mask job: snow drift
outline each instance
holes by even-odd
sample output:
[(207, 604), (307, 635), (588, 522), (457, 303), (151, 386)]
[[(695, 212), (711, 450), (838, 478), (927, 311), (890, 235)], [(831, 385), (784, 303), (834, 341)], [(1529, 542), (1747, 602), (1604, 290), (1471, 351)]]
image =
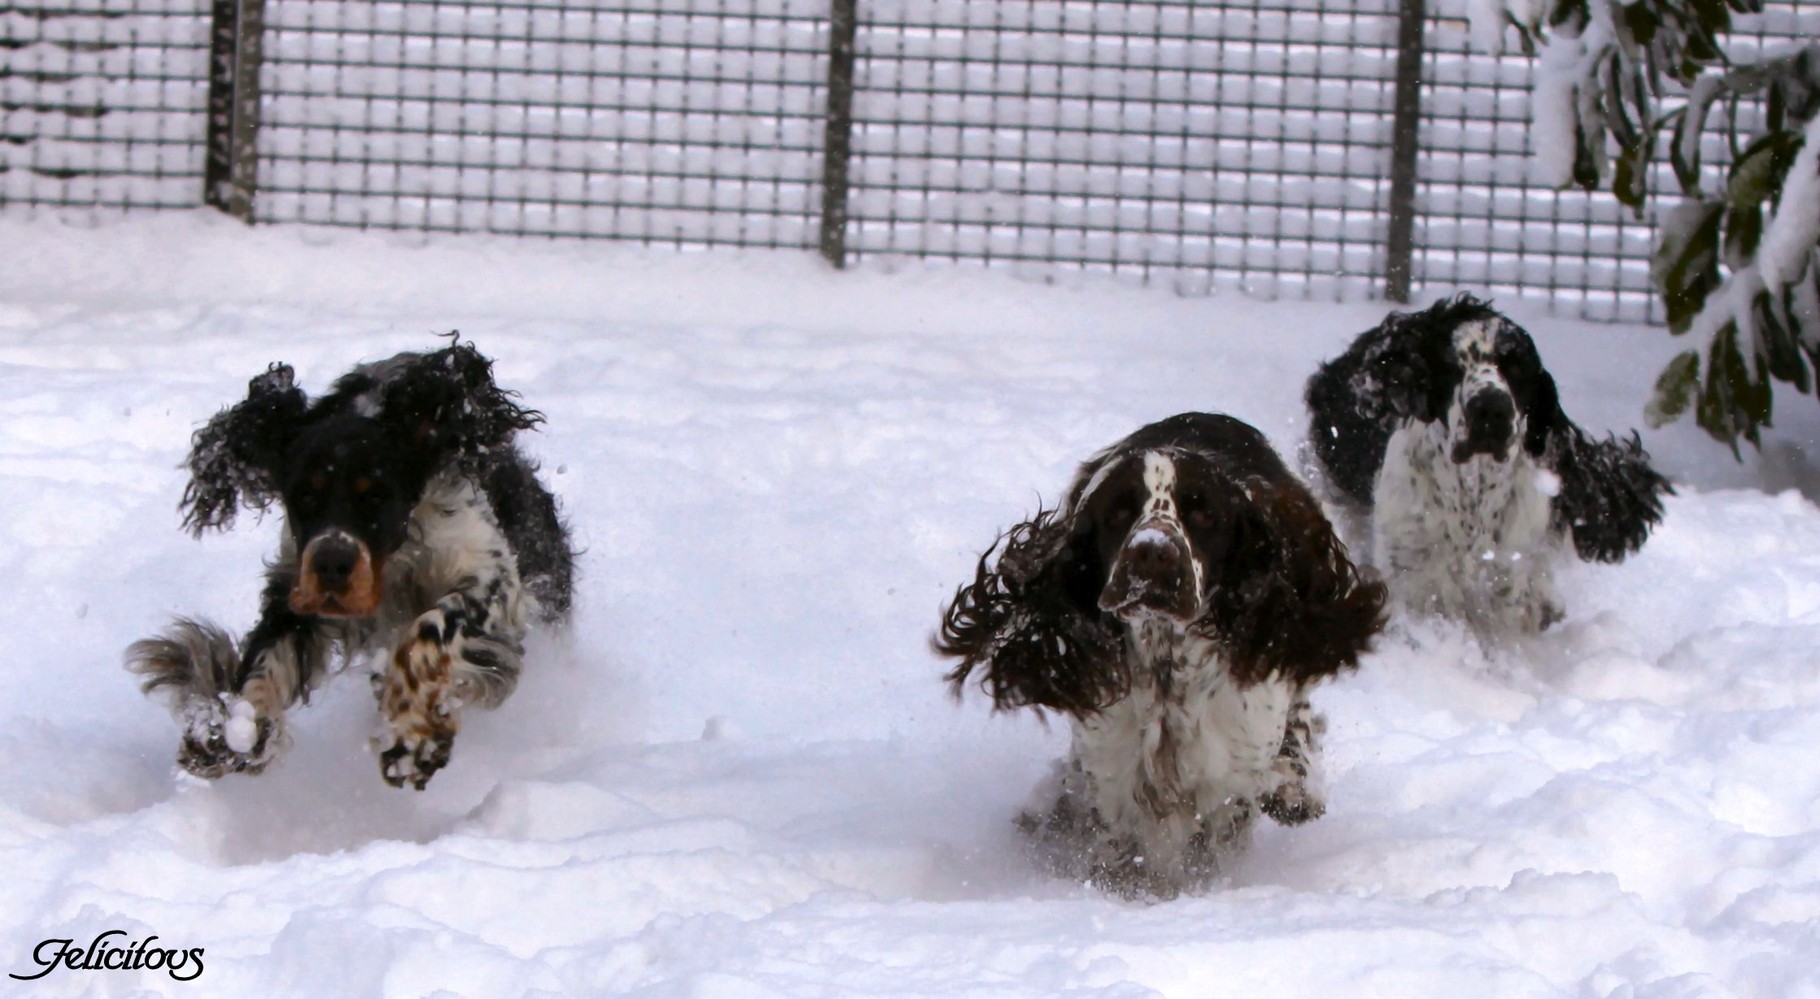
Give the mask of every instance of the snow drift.
[[(1038, 875), (1021, 855), (1009, 820), (1059, 748), (1066, 727), (950, 702), (926, 643), (940, 608), (997, 530), (1056, 496), (1079, 458), (1145, 422), (1182, 410), (1221, 410), (1255, 423), (1293, 458), (1301, 438), (1300, 385), (1383, 308), (1181, 298), (1091, 278), (1048, 288), (978, 273), (921, 269), (834, 274), (795, 256), (671, 256), (595, 245), (261, 230), (185, 214), (87, 229), (0, 222), (0, 594), (12, 620), (0, 681), (0, 964), (26, 975), (43, 940), (202, 948), (200, 978), (182, 985), (165, 970), (56, 970), (25, 986), (38, 994), (509, 995), (1021, 995), (1784, 996), (1820, 993), (1820, 522), (1811, 445), (1820, 416), (1803, 407), (1743, 465), (1687, 425), (1644, 434), (1679, 490), (1656, 537), (1631, 561), (1566, 570), (1567, 622), (1519, 648), (1485, 650), (1448, 625), (1400, 619), (1359, 671), (1316, 695), (1330, 719), (1327, 817), (1297, 830), (1266, 826), (1227, 886), (1160, 905), (1130, 904)], [(372, 697), (356, 669), (294, 715), (295, 748), (267, 775), (204, 784), (175, 776), (176, 727), (119, 666), (121, 650), (179, 612), (245, 626), (277, 518), (196, 543), (177, 527), (188, 434), (275, 359), (316, 391), (355, 361), (425, 346), (452, 328), (473, 339), (549, 425), (530, 439), (585, 548), (573, 628), (534, 640), (520, 692), (499, 711), (469, 717), (455, 762), (421, 795), (387, 788), (367, 747)], [(1569, 324), (1501, 300), (1534, 334), (1572, 415), (1591, 431), (1631, 427), (1673, 342), (1654, 330)]]

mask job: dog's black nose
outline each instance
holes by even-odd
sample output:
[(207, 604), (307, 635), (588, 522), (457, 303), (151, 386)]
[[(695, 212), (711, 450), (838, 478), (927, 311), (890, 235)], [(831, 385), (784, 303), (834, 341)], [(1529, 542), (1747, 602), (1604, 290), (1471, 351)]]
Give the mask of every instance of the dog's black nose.
[(329, 592), (337, 591), (345, 587), (358, 565), (360, 554), (358, 547), (349, 539), (332, 537), (324, 539), (315, 545), (310, 565), (311, 570), (317, 578), (320, 588)]
[(1158, 580), (1178, 574), (1181, 570), (1181, 557), (1175, 548), (1166, 542), (1152, 541), (1129, 544), (1120, 554), (1120, 560), (1124, 562), (1128, 573), (1151, 580)]
[(1123, 617), (1145, 613), (1156, 613), (1185, 622), (1198, 616), (1198, 603), (1188, 542), (1177, 527), (1166, 528), (1145, 522), (1135, 529), (1115, 556), (1108, 578), (1099, 599), (1100, 608)]
[(1474, 395), (1465, 404), (1464, 411), (1468, 426), (1476, 436), (1500, 439), (1509, 435), (1516, 414), (1513, 400), (1506, 392), (1487, 389)]

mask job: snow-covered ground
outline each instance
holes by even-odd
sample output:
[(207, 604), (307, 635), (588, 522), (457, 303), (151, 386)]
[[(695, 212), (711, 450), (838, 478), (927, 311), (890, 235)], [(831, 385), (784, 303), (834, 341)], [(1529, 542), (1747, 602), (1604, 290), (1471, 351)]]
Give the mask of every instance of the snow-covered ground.
[[(56, 971), (7, 994), (832, 996), (836, 995), (1781, 996), (1820, 994), (1820, 526), (1819, 407), (1785, 397), (1778, 431), (1741, 463), (1685, 424), (1644, 436), (1680, 489), (1656, 538), (1631, 562), (1567, 571), (1568, 623), (1521, 648), (1487, 653), (1454, 628), (1400, 620), (1359, 672), (1327, 688), (1329, 814), (1298, 830), (1265, 825), (1229, 884), (1199, 897), (1137, 905), (1039, 875), (1021, 857), (1009, 820), (1064, 741), (1065, 727), (950, 701), (926, 642), (942, 605), (996, 531), (1058, 494), (1077, 460), (1146, 421), (1186, 409), (1224, 410), (1256, 423), (1289, 453), (1304, 434), (1299, 387), (1315, 365), (1381, 316), (1382, 308), (1183, 298), (1094, 279), (1049, 286), (967, 271), (828, 272), (805, 255), (679, 256), (597, 245), (247, 228), (183, 214), (89, 229), (0, 221), (0, 603), (11, 616), (0, 685), (0, 966), (23, 975), (47, 938), (202, 948), (203, 976), (182, 986), (160, 971)], [(497, 359), (497, 375), (550, 418), (533, 442), (585, 548), (578, 614), (567, 635), (535, 639), (521, 691), (498, 713), (469, 715), (452, 764), (421, 794), (387, 788), (366, 745), (373, 707), (363, 678), (344, 674), (295, 717), (295, 747), (269, 774), (206, 785), (173, 774), (177, 728), (119, 666), (122, 648), (182, 612), (247, 626), (277, 517), (196, 543), (176, 523), (189, 432), (277, 359), (318, 390), (353, 361), (429, 345), (456, 328)], [(1577, 325), (1501, 302), (1535, 334), (1575, 418), (1598, 431), (1636, 423), (1652, 379), (1678, 345), (1658, 330)]]

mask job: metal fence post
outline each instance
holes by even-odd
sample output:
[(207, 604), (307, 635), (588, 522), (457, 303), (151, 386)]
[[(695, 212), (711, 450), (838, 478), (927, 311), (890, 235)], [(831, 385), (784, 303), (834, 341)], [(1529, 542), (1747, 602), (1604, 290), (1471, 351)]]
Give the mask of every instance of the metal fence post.
[(824, 137), (823, 194), (820, 233), (820, 252), (836, 269), (845, 267), (855, 59), (858, 0), (832, 0), (830, 27), (830, 53), (827, 108)]
[(1385, 297), (1392, 302), (1407, 303), (1410, 299), (1414, 250), (1414, 230), (1420, 137), (1422, 76), (1426, 0), (1401, 0), (1393, 116)]
[(213, 0), (210, 42), (208, 109), (203, 201), (249, 224), (253, 221), (253, 205), (257, 184), (257, 132), (260, 104), (261, 42), (264, 0)]

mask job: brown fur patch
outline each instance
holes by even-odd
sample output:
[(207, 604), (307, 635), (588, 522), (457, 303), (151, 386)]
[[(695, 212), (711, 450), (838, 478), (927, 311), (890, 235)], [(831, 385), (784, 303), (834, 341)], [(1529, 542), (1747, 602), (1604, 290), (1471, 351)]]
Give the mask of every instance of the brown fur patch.
[(328, 590), (311, 567), (317, 547), (322, 541), (318, 538), (311, 541), (298, 559), (299, 572), (288, 599), (290, 609), (299, 615), (335, 618), (365, 618), (373, 616), (379, 607), (383, 596), (383, 559), (376, 559), (364, 543), (357, 543), (358, 558), (346, 584), (338, 590)]
[(453, 657), (440, 642), (419, 637), (403, 643), (395, 652), (392, 665), (382, 680), (378, 699), (393, 741), (381, 754), (382, 775), (394, 786), (410, 785), (421, 790), (436, 771), (446, 765), (458, 725), (458, 700), (452, 688)]
[(283, 711), (288, 699), (271, 678), (263, 674), (259, 674), (248, 680), (241, 692), (241, 697), (254, 707), (259, 716), (266, 717), (275, 717)]

